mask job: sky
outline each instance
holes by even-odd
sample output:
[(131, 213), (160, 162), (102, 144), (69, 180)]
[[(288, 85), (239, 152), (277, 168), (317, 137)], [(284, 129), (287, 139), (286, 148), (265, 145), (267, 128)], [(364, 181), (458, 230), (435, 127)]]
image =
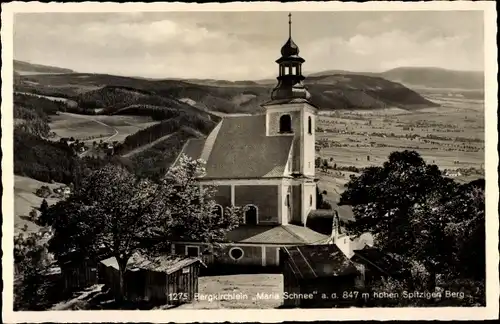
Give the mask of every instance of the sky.
[[(33, 63), (63, 67), (86, 73), (100, 73), (157, 78), (189, 78), (239, 80), (252, 80), (276, 77), (278, 70), (275, 60), (280, 57), (280, 49), (288, 37), (288, 12), (162, 12), (108, 13), (19, 13), (14, 16), (14, 58)], [(483, 16), (482, 11), (446, 11), (338, 12), (292, 12), (292, 37), (300, 49), (300, 54), (306, 61), (303, 66), (304, 74), (328, 70), (344, 70), (360, 72), (379, 72), (402, 66), (440, 67), (457, 70), (483, 70), (484, 59)]]

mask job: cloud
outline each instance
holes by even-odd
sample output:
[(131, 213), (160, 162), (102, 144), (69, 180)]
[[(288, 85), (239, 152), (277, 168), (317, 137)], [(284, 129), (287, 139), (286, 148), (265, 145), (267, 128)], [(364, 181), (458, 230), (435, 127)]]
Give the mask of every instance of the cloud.
[(371, 36), (359, 34), (346, 38), (325, 38), (309, 44), (307, 48), (308, 52), (313, 54), (308, 61), (310, 70), (316, 71), (323, 69), (344, 69), (356, 71), (381, 71), (401, 66), (436, 66), (453, 69), (466, 69), (481, 70), (483, 63), (482, 51), (469, 51), (471, 38), (469, 34), (442, 37), (438, 34), (432, 38), (426, 36), (424, 41), (419, 32), (412, 33), (399, 30), (393, 30)]
[[(187, 12), (156, 13), (104, 13), (94, 14), (74, 13), (18, 14), (15, 19), (14, 52), (16, 59), (71, 68), (83, 72), (94, 72), (151, 77), (219, 78), (224, 79), (253, 79), (275, 77), (277, 70), (275, 61), (288, 33), (286, 14), (279, 12)], [(342, 69), (358, 71), (376, 71), (395, 67), (399, 65), (421, 65), (460, 69), (481, 69), (483, 61), (482, 17), (475, 14), (458, 13), (360, 12), (309, 12), (305, 13), (294, 13), (293, 36), (306, 60), (303, 70), (312, 72), (330, 69)]]

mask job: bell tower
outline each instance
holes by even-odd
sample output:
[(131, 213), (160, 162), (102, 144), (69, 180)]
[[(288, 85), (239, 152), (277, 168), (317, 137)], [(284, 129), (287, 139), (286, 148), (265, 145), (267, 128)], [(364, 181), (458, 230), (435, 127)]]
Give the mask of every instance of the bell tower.
[(294, 136), (293, 147), (289, 164), (290, 173), (295, 177), (300, 176), (314, 178), (315, 174), (315, 167), (314, 163), (315, 155), (315, 127), (317, 111), (317, 107), (308, 101), (312, 97), (302, 82), (306, 79), (302, 74), (302, 64), (306, 61), (299, 54), (299, 48), (292, 39), (292, 23), (291, 12), (288, 16), (288, 39), (281, 49), (281, 57), (275, 62), (279, 65), (278, 83), (271, 93), (271, 100), (263, 105), (266, 111), (266, 136)]

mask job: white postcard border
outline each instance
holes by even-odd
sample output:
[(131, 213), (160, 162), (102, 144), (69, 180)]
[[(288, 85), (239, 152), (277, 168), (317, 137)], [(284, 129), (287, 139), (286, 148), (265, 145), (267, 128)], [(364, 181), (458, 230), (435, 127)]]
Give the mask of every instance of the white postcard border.
[[(37, 323), (46, 322), (219, 322), (225, 321), (236, 322), (248, 321), (265, 322), (336, 320), (395, 320), (440, 319), (444, 320), (489, 319), (498, 318), (499, 296), (498, 266), (499, 260), (498, 247), (498, 177), (497, 170), (498, 162), (497, 145), (498, 141), (497, 124), (497, 79), (496, 10), (494, 1), (470, 2), (466, 1), (454, 2), (443, 1), (425, 2), (384, 2), (375, 1), (363, 3), (345, 2), (322, 2), (274, 3), (276, 2), (190, 4), (186, 3), (100, 3), (96, 2), (74, 3), (64, 3), (14, 2), (2, 5), (2, 136), (2, 184), (4, 189), (2, 197), (3, 233), (2, 242), (3, 256), (2, 260), (4, 289), (3, 294), (3, 320), (8, 323), (21, 322)], [(13, 166), (13, 118), (12, 113), (13, 91), (13, 14), (19, 12), (108, 12), (187, 11), (193, 11), (370, 11), (479, 10), (484, 12), (485, 53), (485, 169), (487, 180), (486, 184), (487, 272), (487, 306), (483, 308), (370, 308), (342, 309), (252, 310), (241, 309), (235, 310), (195, 310), (143, 311), (56, 311), (34, 312), (13, 312), (13, 216)]]

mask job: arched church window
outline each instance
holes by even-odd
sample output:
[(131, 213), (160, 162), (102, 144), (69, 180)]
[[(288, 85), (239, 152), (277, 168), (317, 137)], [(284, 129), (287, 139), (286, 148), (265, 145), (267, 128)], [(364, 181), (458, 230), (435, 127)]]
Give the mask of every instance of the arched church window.
[(279, 129), (280, 133), (290, 133), (292, 132), (291, 121), (291, 116), (287, 114), (280, 116), (279, 125)]
[(258, 214), (257, 207), (253, 205), (248, 205), (246, 206), (245, 217), (245, 224), (250, 225), (255, 225), (257, 224)]
[(314, 205), (313, 204), (313, 197), (314, 196), (310, 195), (310, 206)]
[(215, 205), (213, 212), (214, 215), (221, 217), (223, 216), (223, 209), (221, 205)]
[(312, 134), (312, 119), (309, 115), (308, 120), (308, 133), (311, 134)]

